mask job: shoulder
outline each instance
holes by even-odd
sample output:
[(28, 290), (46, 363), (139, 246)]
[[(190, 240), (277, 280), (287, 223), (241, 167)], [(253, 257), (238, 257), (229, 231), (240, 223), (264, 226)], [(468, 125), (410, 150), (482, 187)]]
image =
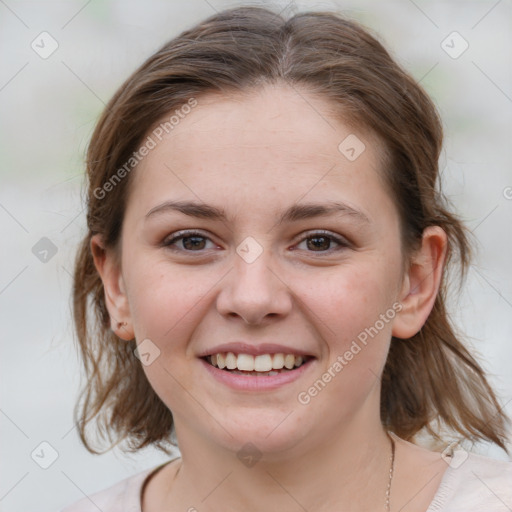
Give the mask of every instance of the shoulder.
[(462, 450), (456, 450), (448, 461), (449, 465), (436, 495), (427, 512), (441, 511), (446, 512), (464, 511), (469, 512), (499, 512), (512, 510), (512, 461), (498, 460)]
[(91, 494), (63, 509), (61, 512), (96, 512), (100, 510), (103, 512), (141, 512), (141, 503), (140, 499), (142, 487), (145, 481), (158, 468), (151, 468), (120, 481), (112, 486), (98, 492)]

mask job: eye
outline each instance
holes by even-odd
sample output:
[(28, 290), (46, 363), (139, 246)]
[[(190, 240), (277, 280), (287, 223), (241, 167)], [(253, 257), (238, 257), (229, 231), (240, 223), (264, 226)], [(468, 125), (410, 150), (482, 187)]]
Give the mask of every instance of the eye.
[[(175, 251), (190, 252), (201, 252), (209, 248), (205, 246), (209, 240), (213, 244), (210, 238), (201, 232), (190, 230), (175, 232), (162, 242), (162, 246)], [(325, 253), (343, 249), (350, 246), (349, 242), (343, 238), (327, 231), (316, 231), (307, 234), (309, 235), (301, 240), (301, 244), (306, 242), (306, 251), (311, 252), (318, 252)], [(337, 244), (337, 248), (330, 248), (333, 242)], [(181, 247), (177, 244), (180, 243)]]
[[(196, 231), (181, 231), (172, 234), (162, 242), (162, 246), (170, 248), (172, 250), (190, 252), (200, 252), (205, 249), (205, 241), (210, 240), (207, 236), (200, 232)], [(176, 243), (181, 242), (182, 246), (177, 248)]]
[[(328, 231), (317, 231), (309, 233), (307, 237), (303, 238), (302, 243), (306, 242), (306, 250), (309, 252), (330, 252), (342, 249), (350, 246), (348, 241)], [(333, 241), (338, 244), (338, 248), (332, 249), (330, 247)]]

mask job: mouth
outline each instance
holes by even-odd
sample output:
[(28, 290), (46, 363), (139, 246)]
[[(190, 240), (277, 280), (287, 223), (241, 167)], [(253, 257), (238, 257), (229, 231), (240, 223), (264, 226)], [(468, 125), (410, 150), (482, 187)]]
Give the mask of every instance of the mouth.
[(239, 375), (249, 377), (271, 377), (286, 373), (294, 372), (305, 365), (314, 358), (310, 356), (280, 353), (252, 355), (252, 354), (228, 352), (210, 354), (202, 358), (206, 363), (217, 369), (235, 375)]

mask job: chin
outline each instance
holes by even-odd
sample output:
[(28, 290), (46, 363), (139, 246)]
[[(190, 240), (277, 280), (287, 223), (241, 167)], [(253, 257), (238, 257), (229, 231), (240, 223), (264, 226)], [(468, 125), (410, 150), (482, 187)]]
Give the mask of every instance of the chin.
[(292, 410), (284, 412), (280, 410), (245, 409), (235, 416), (231, 415), (225, 415), (221, 424), (226, 430), (219, 427), (216, 433), (221, 436), (213, 441), (234, 452), (238, 455), (245, 450), (254, 451), (267, 460), (271, 460), (275, 456), (281, 458), (296, 449), (304, 439), (308, 438), (308, 429), (304, 420), (300, 421), (297, 414)]

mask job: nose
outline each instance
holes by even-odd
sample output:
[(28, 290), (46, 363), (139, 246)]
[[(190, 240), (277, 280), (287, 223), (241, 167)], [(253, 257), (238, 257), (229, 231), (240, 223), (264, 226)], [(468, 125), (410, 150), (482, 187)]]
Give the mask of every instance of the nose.
[(217, 299), (217, 309), (222, 316), (239, 317), (249, 324), (260, 324), (271, 318), (284, 316), (291, 310), (292, 300), (289, 286), (279, 271), (271, 267), (272, 260), (269, 250), (265, 250), (255, 261), (249, 262), (235, 253), (234, 267), (222, 281), (223, 285)]

